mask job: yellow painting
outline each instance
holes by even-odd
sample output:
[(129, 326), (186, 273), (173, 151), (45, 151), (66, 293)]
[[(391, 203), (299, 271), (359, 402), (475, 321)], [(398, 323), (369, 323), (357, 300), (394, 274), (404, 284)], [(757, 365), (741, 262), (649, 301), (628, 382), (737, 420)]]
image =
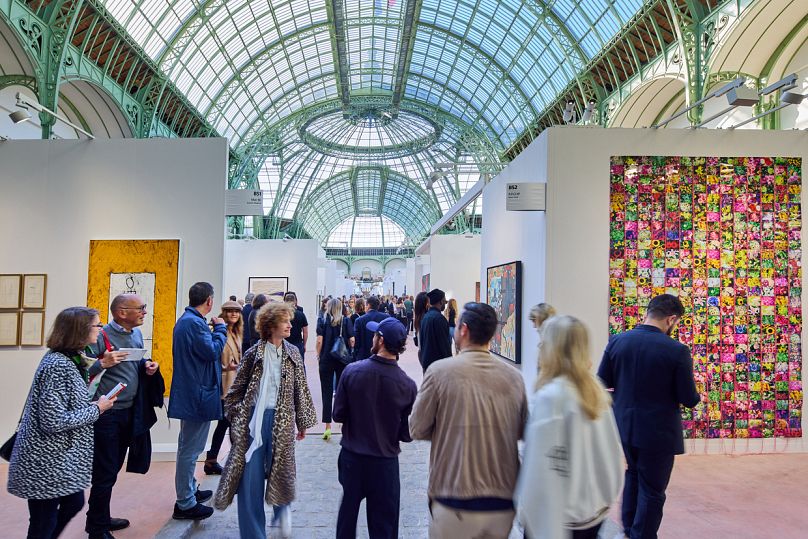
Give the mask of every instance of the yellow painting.
[(111, 290), (120, 291), (116, 283), (122, 280), (126, 284), (139, 282), (141, 277), (154, 276), (144, 280), (149, 282), (149, 292), (145, 294), (152, 303), (147, 302), (151, 323), (148, 328), (151, 335), (143, 335), (146, 341), (151, 338), (150, 346), (151, 359), (159, 364), (167, 390), (171, 386), (173, 328), (177, 318), (176, 311), (178, 280), (179, 240), (91, 240), (90, 245), (87, 306), (98, 310), (103, 324), (108, 321)]

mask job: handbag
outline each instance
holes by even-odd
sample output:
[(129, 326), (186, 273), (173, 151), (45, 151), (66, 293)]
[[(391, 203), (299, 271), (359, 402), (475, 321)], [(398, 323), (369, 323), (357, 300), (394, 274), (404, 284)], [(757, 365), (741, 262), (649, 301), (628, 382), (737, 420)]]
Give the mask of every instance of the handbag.
[(13, 450), (17, 437), (22, 418), (23, 418), (24, 410), (23, 410), (14, 433), (0, 448), (0, 458), (10, 462)]
[(344, 317), (340, 324), (340, 330), (339, 335), (335, 340), (330, 351), (331, 357), (346, 365), (352, 362), (353, 358), (351, 352), (346, 344), (342, 334), (342, 331), (344, 323)]

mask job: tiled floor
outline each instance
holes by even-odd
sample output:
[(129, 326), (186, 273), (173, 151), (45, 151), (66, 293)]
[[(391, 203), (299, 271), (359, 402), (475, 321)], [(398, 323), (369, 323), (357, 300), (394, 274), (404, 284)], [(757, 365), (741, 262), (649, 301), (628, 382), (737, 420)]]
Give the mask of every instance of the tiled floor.
[[(725, 456), (690, 455), (677, 458), (659, 537), (666, 539), (733, 538), (738, 539), (757, 539), (761, 538), (794, 539), (808, 537), (808, 511), (804, 508), (808, 495), (808, 454), (779, 454), (775, 455)], [(132, 528), (114, 533), (120, 539), (137, 539), (158, 536), (166, 538), (181, 537), (238, 537), (238, 530), (234, 506), (197, 525), (170, 520), (174, 498), (173, 463), (156, 462), (147, 476), (122, 473), (114, 492), (112, 506), (114, 515), (129, 518), (132, 522)], [(336, 460), (339, 436), (326, 443), (314, 434), (298, 445), (298, 498), (293, 505), (293, 521), (295, 537), (305, 539), (331, 537), (341, 494), (336, 478)], [(401, 537), (425, 539), (428, 520), (425, 491), (428, 465), (428, 443), (407, 444), (401, 457), (402, 489)], [(0, 499), (0, 537), (24, 538), (28, 519), (26, 503), (2, 491)], [(413, 346), (401, 358), (401, 366), (418, 382), (422, 378)], [(307, 365), (311, 390), (319, 411), (319, 380), (313, 354), (309, 354)], [(83, 532), (84, 516), (83, 511), (70, 525), (62, 537), (72, 539), (87, 537)], [(0, 479), (5, 483), (8, 465), (0, 465)], [(366, 537), (366, 529), (360, 516), (359, 537)], [(610, 534), (602, 534), (610, 539), (618, 527), (610, 525)], [(217, 478), (204, 478), (205, 484), (215, 485)], [(618, 516), (617, 503), (612, 516)]]

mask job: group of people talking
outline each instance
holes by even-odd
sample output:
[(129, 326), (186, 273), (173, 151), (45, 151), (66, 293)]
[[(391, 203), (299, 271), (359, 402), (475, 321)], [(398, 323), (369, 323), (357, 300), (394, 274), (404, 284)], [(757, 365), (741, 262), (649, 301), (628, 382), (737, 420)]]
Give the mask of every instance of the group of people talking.
[[(656, 538), (674, 455), (683, 452), (679, 405), (694, 406), (698, 401), (688, 348), (669, 337), (685, 310), (677, 298), (666, 293), (650, 300), (643, 325), (611, 339), (596, 375), (593, 370), (587, 328), (573, 316), (559, 316), (547, 305), (537, 306), (530, 315), (541, 336), (538, 380), (529, 400), (520, 370), (488, 351), (499, 322), (493, 307), (476, 301), (455, 309), (450, 342), (445, 294), (437, 288), (421, 297), (419, 358), (425, 374), (420, 389), (397, 363), (408, 344), (408, 321), (379, 311), (380, 299), (369, 296), (366, 311), (351, 320), (340, 299), (331, 298), (317, 324), (317, 355), (323, 395), (322, 420), (329, 440), (331, 421), (342, 423), (341, 448), (335, 471), (343, 490), (335, 533), (338, 539), (355, 538), (360, 502), (366, 499), (369, 536), (373, 539), (398, 538), (400, 502), (399, 443), (431, 440), (429, 482), (430, 538), (508, 537), (516, 517), (528, 538), (596, 537), (622, 487), (622, 525), (627, 538)], [(173, 375), (167, 416), (179, 420), (173, 518), (199, 520), (212, 516), (214, 507), (224, 511), (236, 497), (240, 537), (266, 538), (266, 503), (283, 537), (292, 536), (290, 503), (295, 499), (295, 446), (317, 422), (304, 363), (306, 321), (293, 293), (282, 302), (223, 302), (220, 315), (207, 319), (213, 308), (214, 289), (202, 281), (189, 289), (189, 304), (173, 328)], [(146, 358), (128, 362), (126, 349), (144, 348), (140, 329), (148, 308), (138, 295), (125, 294), (112, 299), (110, 323), (101, 325), (97, 310), (72, 307), (58, 314), (24, 408), (9, 466), (8, 492), (28, 500), (30, 519), (28, 538), (57, 537), (84, 504), (84, 488), (91, 487), (86, 529), (90, 537), (107, 539), (130, 522), (109, 515), (111, 492), (128, 451), (128, 471), (146, 473), (151, 458), (148, 430), (156, 421), (154, 407), (162, 406), (164, 386), (158, 365)], [(194, 472), (196, 460), (204, 450), (212, 421), (216, 426), (204, 473), (221, 475), (216, 492), (201, 489)], [(217, 458), (227, 430), (232, 444), (223, 467)], [(338, 337), (351, 350), (350, 359), (334, 352)], [(304, 347), (289, 339), (296, 322)], [(127, 386), (118, 396), (106, 396), (120, 382)], [(518, 443), (525, 442), (521, 458)]]

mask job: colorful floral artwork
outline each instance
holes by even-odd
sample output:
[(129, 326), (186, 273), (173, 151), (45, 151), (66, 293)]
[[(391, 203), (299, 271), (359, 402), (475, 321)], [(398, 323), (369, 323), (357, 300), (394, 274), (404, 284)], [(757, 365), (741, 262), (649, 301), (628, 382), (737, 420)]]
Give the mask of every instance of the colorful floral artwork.
[(674, 337), (691, 347), (697, 389), (708, 398), (692, 410), (682, 411), (686, 438), (746, 438), (801, 437), (803, 394), (801, 379), (801, 160), (797, 158), (711, 157), (613, 157), (611, 162), (610, 217), (610, 334), (622, 332), (641, 322), (649, 299), (664, 292), (678, 295), (687, 310)]

